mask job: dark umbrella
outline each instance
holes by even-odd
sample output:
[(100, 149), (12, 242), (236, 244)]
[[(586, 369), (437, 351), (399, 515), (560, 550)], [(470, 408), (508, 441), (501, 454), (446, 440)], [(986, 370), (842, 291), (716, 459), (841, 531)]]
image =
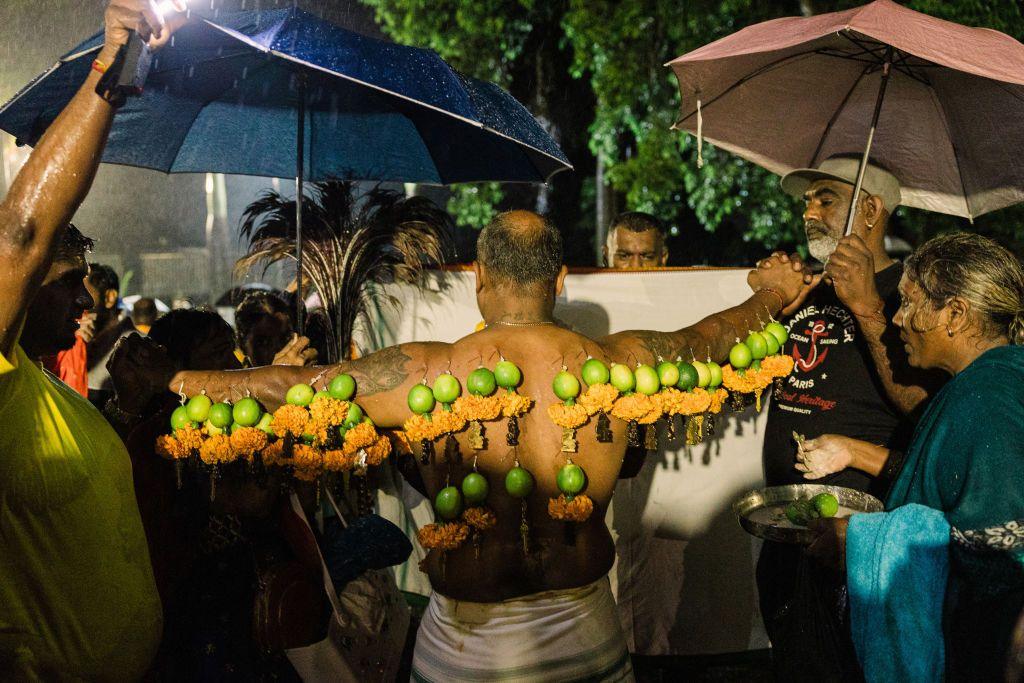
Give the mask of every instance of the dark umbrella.
[[(971, 218), (1024, 200), (1024, 97), (1024, 44), (991, 29), (967, 27), (910, 10), (888, 0), (878, 0), (855, 9), (805, 18), (784, 18), (753, 25), (669, 62), (678, 79), (684, 108), (676, 127), (704, 137), (723, 148), (781, 175), (799, 167), (813, 167), (832, 155), (864, 150), (854, 193), (858, 191), (869, 155), (900, 178), (903, 205)], [(852, 224), (853, 202), (846, 229)]]
[[(102, 161), (175, 173), (212, 172), (275, 177), (297, 177), (297, 260), (300, 274), (303, 182), (330, 178), (439, 184), (484, 181), (546, 182), (554, 173), (572, 167), (556, 144), (524, 107), (499, 87), (463, 76), (432, 52), (370, 38), (337, 26), (297, 9), (224, 13), (216, 23), (202, 18), (178, 30), (171, 44), (155, 56), (143, 96), (129, 100), (116, 116)], [(103, 40), (99, 33), (83, 43), (31, 83), (0, 110), (0, 128), (14, 135), (20, 144), (34, 145), (84, 81)]]

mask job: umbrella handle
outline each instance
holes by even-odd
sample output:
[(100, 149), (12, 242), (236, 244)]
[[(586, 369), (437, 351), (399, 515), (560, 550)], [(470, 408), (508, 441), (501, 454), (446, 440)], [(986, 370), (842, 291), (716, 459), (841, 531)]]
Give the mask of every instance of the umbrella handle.
[(874, 137), (891, 70), (893, 53), (893, 48), (889, 45), (886, 52), (885, 61), (882, 68), (882, 76), (865, 148), (860, 161), (848, 212), (844, 236), (849, 236), (852, 232), (860, 192), (863, 185), (863, 180), (869, 160)]

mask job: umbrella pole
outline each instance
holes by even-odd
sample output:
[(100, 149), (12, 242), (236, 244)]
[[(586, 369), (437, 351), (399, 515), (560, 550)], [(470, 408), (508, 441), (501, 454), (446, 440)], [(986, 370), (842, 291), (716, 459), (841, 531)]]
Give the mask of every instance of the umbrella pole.
[(892, 66), (893, 49), (890, 45), (887, 49), (881, 80), (866, 144), (863, 154), (860, 161), (849, 208), (844, 235), (848, 236), (851, 234), (864, 176), (869, 159), (874, 137)]
[(296, 311), (297, 331), (300, 336), (304, 335), (305, 329), (304, 300), (303, 295), (303, 246), (302, 235), (303, 223), (304, 183), (305, 131), (306, 107), (306, 79), (305, 74), (299, 74), (299, 101), (297, 127), (296, 180), (296, 258), (297, 262), (296, 293)]

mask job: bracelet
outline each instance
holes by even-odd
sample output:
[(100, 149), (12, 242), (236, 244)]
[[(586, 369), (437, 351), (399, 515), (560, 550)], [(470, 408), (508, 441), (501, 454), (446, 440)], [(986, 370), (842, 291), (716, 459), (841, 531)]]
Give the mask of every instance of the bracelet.
[(762, 288), (757, 291), (770, 293), (774, 295), (779, 298), (780, 304), (780, 310), (785, 307), (785, 299), (780, 292), (772, 288)]
[(109, 66), (100, 60), (97, 59), (93, 61), (91, 69), (98, 72), (103, 75), (109, 68)]

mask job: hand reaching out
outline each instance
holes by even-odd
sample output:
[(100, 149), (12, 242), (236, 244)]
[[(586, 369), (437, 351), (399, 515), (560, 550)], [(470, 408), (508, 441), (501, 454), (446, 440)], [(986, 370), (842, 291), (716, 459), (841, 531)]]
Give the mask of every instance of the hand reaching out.
[(804, 479), (815, 480), (843, 470), (853, 465), (854, 455), (851, 445), (854, 440), (847, 437), (831, 434), (826, 434), (813, 439), (804, 440), (798, 444), (795, 468), (804, 473)]
[(783, 252), (775, 252), (770, 256), (758, 262), (756, 268), (748, 274), (748, 283), (754, 291), (764, 288), (777, 290), (784, 299), (781, 314), (787, 316), (799, 309), (808, 296), (820, 283), (822, 276), (811, 272), (798, 254), (787, 255)]
[(310, 345), (310, 340), (306, 337), (295, 334), (292, 338), (275, 356), (271, 365), (280, 365), (305, 366), (314, 365), (318, 356), (317, 350)]

